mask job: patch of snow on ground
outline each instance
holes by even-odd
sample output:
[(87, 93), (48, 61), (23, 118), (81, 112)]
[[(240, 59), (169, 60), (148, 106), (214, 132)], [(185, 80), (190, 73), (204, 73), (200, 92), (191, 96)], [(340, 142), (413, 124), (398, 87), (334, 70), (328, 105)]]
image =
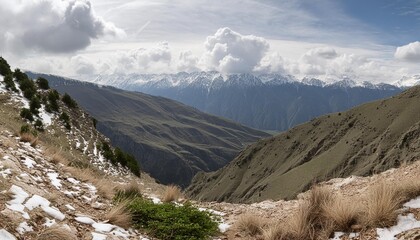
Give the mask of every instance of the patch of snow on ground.
[(105, 223), (94, 223), (93, 222), (92, 227), (96, 229), (94, 230), (101, 233), (107, 233), (111, 231), (115, 228), (116, 228), (116, 226), (111, 224)]
[(0, 229), (0, 239), (5, 240), (16, 240), (16, 238), (14, 236), (4, 229)]
[(404, 207), (415, 208), (420, 208), (420, 196), (416, 198), (411, 200), (403, 205)]
[(25, 219), (30, 219), (30, 218), (27, 212), (24, 211), (25, 207), (23, 204), (23, 203), (29, 196), (29, 194), (25, 192), (22, 188), (15, 185), (12, 185), (9, 191), (14, 194), (14, 199), (11, 200), (7, 202), (6, 207), (11, 210), (13, 211), (20, 212)]
[(43, 123), (45, 127), (50, 126), (52, 123), (53, 114), (46, 112), (45, 108), (43, 105), (39, 110), (39, 115), (40, 119)]
[(28, 168), (29, 168), (29, 169), (34, 167), (34, 165), (37, 165), (35, 161), (30, 158), (26, 157), (24, 158), (26, 159), (22, 160), (22, 161), (24, 165)]
[(92, 240), (106, 240), (107, 238), (107, 236), (103, 234), (93, 232), (91, 233), (92, 235)]
[(393, 226), (389, 228), (378, 228), (377, 231), (378, 236), (378, 240), (392, 240), (396, 239), (395, 236), (402, 232), (412, 229), (420, 227), (420, 221), (416, 220), (413, 214), (408, 214), (407, 216), (403, 216), (399, 215), (398, 218), (398, 222), (396, 226)]
[[(0, 174), (3, 178), (7, 178), (9, 174), (10, 176), (12, 173), (11, 169), (5, 169), (0, 171)], [(3, 166), (0, 166), (1, 169)]]
[(156, 197), (152, 196), (150, 197), (149, 197), (152, 201), (154, 204), (161, 204), (162, 203), (160, 199)]
[(78, 222), (86, 224), (91, 225), (95, 223), (95, 221), (89, 217), (83, 216), (78, 216), (80, 217), (76, 217), (75, 220)]
[(81, 184), (79, 183), (81, 182), (73, 178), (69, 177), (68, 179), (67, 177), (67, 181), (75, 185)]
[(340, 232), (336, 232), (335, 231), (334, 236), (333, 238), (330, 238), (330, 240), (340, 240), (341, 239), (341, 235), (342, 236), (346, 233)]
[(26, 232), (32, 232), (33, 230), (32, 226), (30, 226), (26, 223), (28, 222), (24, 222), (20, 223), (16, 230), (21, 234), (24, 234)]
[(61, 182), (58, 178), (58, 173), (54, 172), (49, 172), (51, 173), (47, 173), (47, 177), (48, 176), (50, 180), (52, 185), (56, 187), (58, 189), (60, 189), (62, 185), (61, 186)]
[(57, 209), (50, 206), (50, 202), (46, 199), (42, 197), (37, 195), (33, 195), (26, 203), (25, 205), (29, 210), (33, 210), (34, 208), (41, 207), (41, 208), (45, 213), (54, 218), (61, 221), (64, 220), (65, 216), (63, 213), (62, 213)]
[(69, 204), (64, 205), (70, 210), (73, 211), (77, 210), (74, 208), (74, 207)]
[(46, 218), (46, 220), (44, 224), (43, 225), (43, 226), (50, 227), (54, 225), (55, 223), (56, 225), (56, 223), (55, 219), (52, 219)]
[(219, 230), (222, 234), (223, 233), (225, 232), (229, 229), (230, 225), (226, 223), (222, 223), (218, 225)]

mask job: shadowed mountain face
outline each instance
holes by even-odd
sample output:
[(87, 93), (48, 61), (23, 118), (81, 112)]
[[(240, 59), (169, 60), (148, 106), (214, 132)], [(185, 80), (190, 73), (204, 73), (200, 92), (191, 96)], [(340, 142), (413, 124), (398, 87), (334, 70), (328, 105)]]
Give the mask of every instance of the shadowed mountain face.
[[(134, 155), (144, 170), (163, 183), (167, 184), (174, 183), (185, 187), (189, 184), (193, 176), (199, 171), (214, 171), (224, 166), (236, 156), (240, 150), (250, 143), (254, 142), (260, 138), (270, 136), (266, 133), (261, 132), (224, 119), (203, 113), (193, 108), (169, 99), (120, 90), (115, 88), (95, 85), (48, 75), (41, 75), (50, 81), (50, 86), (63, 93), (67, 92), (84, 108), (94, 117), (98, 120), (97, 129), (112, 140), (113, 144)], [(32, 73), (30, 77), (36, 77)]]
[(273, 137), (261, 140), (245, 149), (228, 165), (214, 173), (201, 173), (196, 175), (187, 191), (189, 195), (208, 201), (252, 202), (269, 199), (292, 198), (315, 182), (336, 177), (346, 177), (352, 175), (369, 175), (376, 172), (380, 172), (407, 162), (411, 162), (420, 159), (420, 87), (414, 87), (394, 97), (362, 105), (343, 113), (336, 113), (320, 117)]

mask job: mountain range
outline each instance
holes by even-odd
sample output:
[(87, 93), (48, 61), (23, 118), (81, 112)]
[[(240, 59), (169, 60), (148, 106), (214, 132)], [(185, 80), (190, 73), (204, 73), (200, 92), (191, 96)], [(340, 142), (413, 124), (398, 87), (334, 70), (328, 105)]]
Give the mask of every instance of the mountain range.
[(394, 97), (361, 105), (348, 111), (330, 114), (314, 119), (275, 136), (259, 141), (243, 150), (230, 164), (213, 173), (201, 173), (196, 175), (187, 191), (190, 196), (206, 201), (253, 202), (269, 199), (293, 198), (301, 192), (306, 190), (316, 182), (338, 177), (348, 177), (352, 175), (366, 176), (418, 160), (420, 155), (420, 85), (409, 89)]
[(148, 172), (153, 177), (165, 184), (176, 184), (184, 187), (188, 185), (195, 174), (199, 171), (214, 171), (224, 166), (235, 157), (243, 147), (261, 138), (271, 136), (267, 133), (252, 129), (222, 118), (203, 113), (193, 108), (166, 98), (156, 97), (141, 93), (131, 92), (109, 87), (48, 75), (29, 73), (27, 74), (34, 79), (40, 76), (46, 78), (52, 87), (63, 93), (69, 94), (98, 121), (97, 129), (110, 139), (112, 143), (127, 152), (133, 154), (140, 163), (144, 171)]
[(157, 96), (161, 96), (176, 100), (205, 112), (230, 119), (250, 127), (266, 130), (284, 131), (292, 127), (310, 120), (315, 117), (334, 112), (343, 111), (363, 103), (392, 96), (402, 91), (405, 86), (416, 83), (416, 77), (401, 80), (397, 85), (383, 84), (372, 84), (368, 82), (358, 83), (348, 78), (344, 78), (340, 81), (328, 83), (315, 78), (305, 78), (299, 81), (291, 75), (271, 74), (234, 74), (226, 75), (216, 72), (202, 72), (188, 73), (182, 72), (175, 74), (132, 74), (126, 75), (120, 74), (102, 75), (91, 81), (96, 83), (114, 86), (123, 89), (141, 92)]

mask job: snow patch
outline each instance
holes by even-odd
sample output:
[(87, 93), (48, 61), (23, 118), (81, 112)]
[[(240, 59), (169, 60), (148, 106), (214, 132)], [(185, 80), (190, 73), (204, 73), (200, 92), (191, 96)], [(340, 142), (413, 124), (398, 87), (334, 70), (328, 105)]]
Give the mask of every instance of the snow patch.
[(94, 232), (90, 233), (92, 234), (92, 240), (105, 240), (107, 239), (107, 235), (102, 234)]
[(230, 225), (226, 223), (222, 223), (218, 225), (219, 230), (222, 234), (223, 233), (225, 232), (229, 229)]
[(389, 228), (378, 228), (377, 231), (378, 236), (378, 240), (392, 240), (396, 239), (395, 236), (403, 232), (411, 229), (418, 228), (420, 227), (420, 221), (415, 220), (414, 214), (409, 214), (406, 216), (399, 215), (397, 225), (393, 226)]
[(76, 217), (75, 220), (78, 222), (86, 224), (91, 225), (95, 223), (95, 221), (89, 217), (83, 216), (78, 216), (80, 217)]
[(404, 207), (415, 208), (420, 208), (420, 196), (416, 198), (411, 200), (403, 205)]
[(51, 173), (47, 173), (47, 177), (48, 176), (50, 180), (52, 185), (56, 187), (58, 189), (60, 189), (62, 186), (61, 182), (58, 178), (59, 174), (55, 172), (49, 172)]
[(34, 165), (37, 165), (37, 163), (33, 160), (31, 158), (25, 157), (24, 161), (23, 159), (22, 161), (25, 166), (30, 169), (34, 167)]
[(22, 214), (23, 218), (27, 219), (31, 219), (30, 218), (27, 212), (24, 211), (25, 207), (23, 204), (23, 203), (29, 196), (29, 194), (25, 192), (22, 188), (15, 185), (12, 185), (9, 191), (14, 194), (14, 199), (11, 200), (7, 202), (6, 207), (11, 210), (14, 211), (18, 212)]
[(5, 240), (16, 240), (16, 238), (14, 236), (4, 229), (0, 229), (0, 239)]
[(20, 223), (16, 230), (21, 234), (24, 234), (26, 232), (32, 232), (33, 230), (32, 226), (29, 226), (27, 222), (23, 222), (21, 223)]

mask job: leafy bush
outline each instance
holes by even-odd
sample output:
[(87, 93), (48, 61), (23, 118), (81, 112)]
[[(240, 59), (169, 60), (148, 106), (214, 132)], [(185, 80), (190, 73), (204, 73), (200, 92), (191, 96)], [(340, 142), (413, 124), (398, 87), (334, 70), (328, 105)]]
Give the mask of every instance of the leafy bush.
[(24, 80), (26, 79), (30, 79), (29, 78), (25, 73), (21, 72), (21, 70), (17, 68), (13, 73), (13, 75), (19, 83)]
[(64, 122), (64, 124), (65, 128), (69, 130), (71, 129), (70, 118), (67, 113), (63, 112), (60, 116), (60, 118), (58, 118)]
[(76, 101), (71, 98), (70, 95), (69, 96), (66, 92), (62, 98), (63, 103), (64, 102), (67, 107), (72, 108), (76, 108), (77, 106), (77, 105)]
[(31, 129), (30, 125), (26, 124), (25, 124), (21, 126), (20, 132), (21, 134), (24, 133), (30, 133)]
[(47, 79), (40, 77), (39, 77), (36, 81), (37, 84), (40, 89), (48, 90), (50, 87), (49, 88), (49, 83)]
[(41, 108), (41, 103), (38, 97), (37, 96), (33, 96), (30, 102), (30, 110), (33, 114), (38, 115), (39, 113), (38, 109)]
[(12, 70), (11, 72), (10, 66), (4, 58), (0, 57), (0, 75), (6, 76), (12, 73)]
[(46, 106), (46, 110), (49, 112), (58, 112), (59, 110), (59, 108), (58, 101), (60, 97), (58, 92), (55, 90), (50, 90), (48, 93), (47, 97), (48, 103)]
[(97, 119), (93, 118), (92, 119), (92, 120), (95, 130), (97, 126)]
[(13, 75), (11, 74), (9, 74), (5, 76), (4, 79), (5, 86), (7, 90), (11, 90), (15, 92), (18, 92), (18, 88), (17, 90), (14, 80), (13, 82)]
[(21, 89), (25, 98), (30, 99), (36, 94), (37, 89), (35, 83), (26, 76), (27, 75), (23, 73), (25, 77), (24, 77), (20, 80), (18, 80), (20, 89)]
[(214, 217), (209, 213), (204, 211), (200, 211), (189, 204), (185, 204), (184, 206), (177, 206), (173, 204), (166, 203), (162, 204), (155, 204), (148, 200), (137, 198), (129, 203), (128, 207), (131, 212), (133, 222), (135, 227), (146, 230), (153, 236), (157, 238), (167, 240), (206, 239), (210, 236), (218, 232), (218, 223), (213, 220)]
[(44, 126), (42, 121), (38, 119), (38, 120), (35, 121), (34, 125), (35, 129), (37, 129), (39, 131), (44, 131)]
[(117, 147), (113, 152), (108, 143), (104, 142), (102, 144), (102, 149), (104, 157), (110, 161), (111, 161), (111, 163), (115, 165), (115, 164), (119, 163), (123, 166), (128, 168), (131, 172), (137, 176), (140, 176), (140, 170), (138, 162), (136, 160), (133, 155), (124, 152), (119, 148)]
[(34, 122), (34, 120), (32, 112), (28, 109), (27, 108), (23, 108), (20, 113), (20, 116), (23, 118), (28, 120), (32, 122), (33, 120)]

